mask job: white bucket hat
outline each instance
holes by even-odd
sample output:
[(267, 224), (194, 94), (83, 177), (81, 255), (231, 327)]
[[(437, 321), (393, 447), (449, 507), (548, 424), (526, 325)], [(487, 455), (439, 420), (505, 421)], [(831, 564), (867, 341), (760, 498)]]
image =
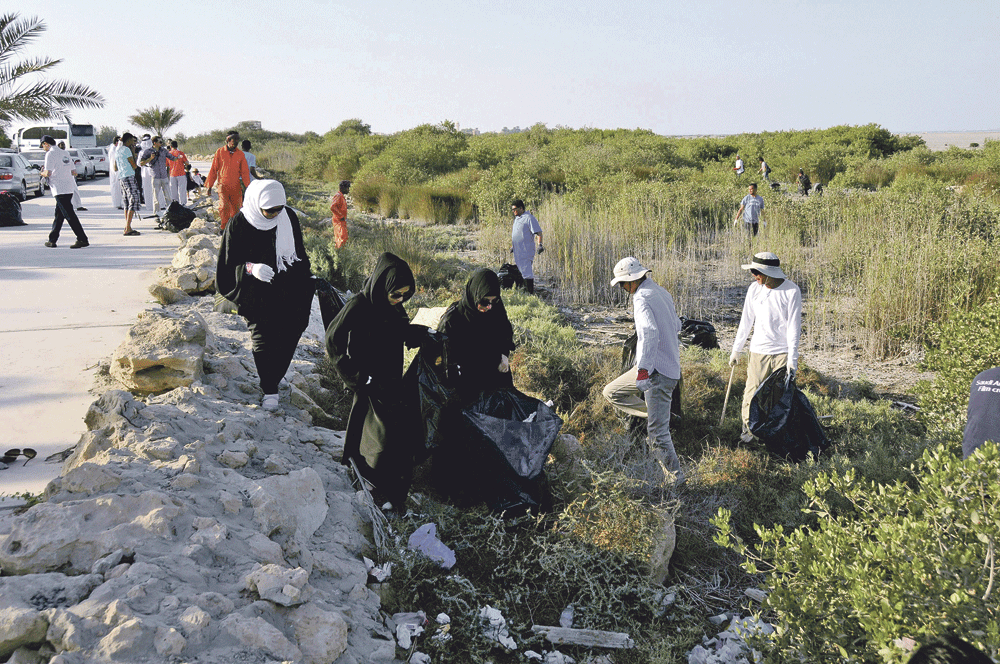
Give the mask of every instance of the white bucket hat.
[(767, 276), (782, 279), (788, 278), (780, 267), (780, 261), (776, 254), (769, 252), (762, 252), (754, 255), (753, 261), (749, 264), (745, 264), (740, 267), (745, 270), (755, 270)]
[(613, 270), (615, 277), (609, 284), (612, 286), (624, 281), (635, 281), (641, 278), (651, 271), (643, 266), (636, 258), (630, 256), (619, 261), (616, 265)]

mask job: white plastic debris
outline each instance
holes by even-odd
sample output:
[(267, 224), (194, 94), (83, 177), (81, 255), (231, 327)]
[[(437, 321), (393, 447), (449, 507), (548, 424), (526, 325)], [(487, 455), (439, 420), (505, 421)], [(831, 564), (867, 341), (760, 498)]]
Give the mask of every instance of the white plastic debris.
[(559, 621), (561, 627), (566, 628), (572, 628), (574, 613), (574, 608), (572, 604), (570, 604), (561, 613)]
[(449, 616), (443, 612), (438, 614), (436, 618), (436, 622), (441, 625), (450, 624), (451, 620)]
[(432, 659), (431, 659), (430, 655), (423, 653), (419, 651), (415, 651), (408, 661), (409, 661), (409, 664), (431, 664)]
[(455, 553), (437, 538), (436, 531), (436, 524), (430, 523), (420, 527), (409, 537), (408, 548), (422, 553), (432, 560), (439, 563), (444, 569), (449, 569), (455, 565), (456, 561)]
[(480, 610), (480, 617), (483, 624), (483, 634), (488, 638), (497, 642), (501, 645), (509, 650), (513, 650), (517, 647), (514, 639), (510, 637), (505, 619), (500, 611), (487, 605)]
[(527, 659), (532, 660), (543, 661), (543, 655), (532, 650), (529, 650), (524, 653), (524, 655)]
[(413, 638), (423, 633), (424, 627), (427, 623), (426, 614), (422, 611), (410, 612), (393, 614), (392, 619), (396, 626), (396, 636), (399, 647), (405, 649), (409, 649), (412, 643)]
[(575, 664), (575, 659), (558, 651), (547, 652), (544, 659), (544, 664)]
[(530, 423), (534, 422), (537, 413), (533, 411), (528, 417), (523, 420), (526, 423)]
[[(742, 618), (736, 616), (731, 619), (727, 628), (712, 638), (704, 638), (701, 646), (695, 646), (688, 654), (688, 664), (749, 664), (763, 661), (762, 653), (749, 647), (744, 639), (752, 635), (768, 636), (774, 633), (774, 628), (769, 624), (752, 617)], [(713, 623), (720, 617), (724, 618), (725, 614), (709, 618)]]
[(378, 582), (382, 582), (389, 578), (391, 574), (392, 562), (387, 562), (381, 565), (377, 565), (370, 559), (366, 557), (362, 557), (369, 575), (376, 579)]

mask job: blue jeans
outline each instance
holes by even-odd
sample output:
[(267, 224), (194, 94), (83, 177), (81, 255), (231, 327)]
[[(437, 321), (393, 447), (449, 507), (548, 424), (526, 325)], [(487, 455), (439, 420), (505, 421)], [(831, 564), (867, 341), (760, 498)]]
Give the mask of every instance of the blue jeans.
[(606, 399), (615, 407), (630, 415), (647, 418), (648, 444), (654, 453), (661, 452), (668, 470), (676, 472), (680, 470), (679, 459), (675, 451), (670, 431), (671, 404), (673, 391), (679, 381), (656, 372), (650, 375), (651, 388), (644, 393), (645, 401), (636, 384), (636, 368), (631, 368), (605, 387), (603, 393)]

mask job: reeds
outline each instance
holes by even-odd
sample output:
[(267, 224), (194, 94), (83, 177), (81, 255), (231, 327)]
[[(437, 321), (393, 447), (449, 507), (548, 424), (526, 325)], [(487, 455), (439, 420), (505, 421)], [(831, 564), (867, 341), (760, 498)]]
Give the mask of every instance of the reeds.
[[(680, 316), (711, 320), (721, 309), (739, 307), (750, 277), (739, 267), (758, 251), (773, 251), (781, 258), (783, 269), (803, 290), (805, 316), (804, 345), (825, 348), (859, 345), (872, 357), (886, 358), (925, 338), (927, 324), (979, 303), (1000, 281), (996, 266), (1000, 205), (973, 192), (960, 195), (924, 178), (923, 186), (880, 192), (831, 193), (803, 200), (765, 191), (765, 222), (755, 238), (740, 224), (733, 226), (736, 208), (745, 191), (730, 185), (701, 186), (688, 183), (630, 183), (608, 191), (604, 198), (579, 203), (566, 196), (549, 196), (535, 212), (544, 230), (546, 253), (536, 259), (536, 272), (554, 281), (566, 302), (605, 303), (620, 302), (623, 296), (609, 287), (614, 264), (631, 254), (652, 270), (654, 279), (672, 293)], [(509, 248), (509, 224), (505, 219), (483, 234), (486, 246), (501, 260)]]

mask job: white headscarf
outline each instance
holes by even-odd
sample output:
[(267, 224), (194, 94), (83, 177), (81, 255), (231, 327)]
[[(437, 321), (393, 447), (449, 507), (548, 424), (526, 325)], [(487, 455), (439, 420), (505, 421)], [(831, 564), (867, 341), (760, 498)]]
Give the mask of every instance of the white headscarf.
[(290, 220), (284, 208), (274, 219), (269, 219), (262, 214), (261, 210), (286, 205), (286, 198), (283, 186), (275, 180), (259, 179), (250, 183), (245, 192), (243, 205), (241, 211), (248, 222), (258, 230), (267, 231), (277, 227), (276, 244), (276, 271), (281, 272), (300, 259), (296, 254), (295, 244)]

